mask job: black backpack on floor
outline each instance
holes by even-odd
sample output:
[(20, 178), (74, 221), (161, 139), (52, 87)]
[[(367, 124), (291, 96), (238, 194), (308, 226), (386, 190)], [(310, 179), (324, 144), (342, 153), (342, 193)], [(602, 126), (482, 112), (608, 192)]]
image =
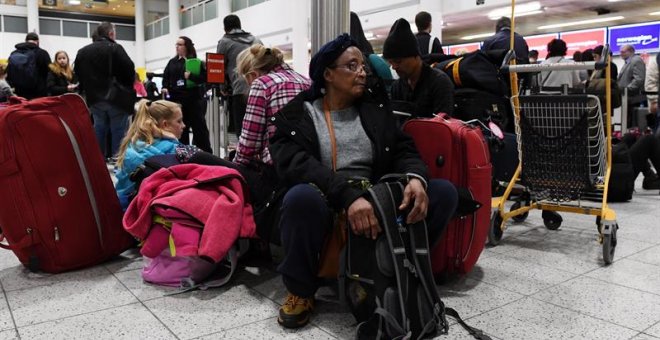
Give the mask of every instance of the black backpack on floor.
[(462, 321), (455, 310), (445, 307), (438, 294), (432, 273), (429, 254), (427, 227), (424, 221), (411, 225), (405, 223), (406, 214), (398, 209), (403, 196), (404, 184), (400, 182), (379, 183), (369, 190), (369, 197), (382, 230), (376, 240), (348, 232), (348, 242), (342, 253), (340, 273), (340, 296), (346, 299), (358, 323), (356, 339), (420, 339), (431, 338), (439, 334), (447, 334), (449, 324), (446, 319), (447, 315), (455, 317), (462, 326), (478, 339), (491, 339), (479, 330), (470, 327)]
[(617, 144), (612, 146), (612, 166), (608, 190), (608, 202), (625, 202), (631, 200), (634, 189), (635, 175), (628, 146), (624, 142), (620, 142)]

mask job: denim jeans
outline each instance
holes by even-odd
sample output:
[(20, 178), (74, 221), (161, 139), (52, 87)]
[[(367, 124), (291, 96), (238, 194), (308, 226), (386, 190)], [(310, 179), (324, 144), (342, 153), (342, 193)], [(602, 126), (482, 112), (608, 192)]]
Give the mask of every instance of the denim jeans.
[(117, 153), (122, 140), (128, 128), (129, 114), (124, 112), (107, 102), (98, 102), (89, 107), (94, 121), (94, 128), (98, 143), (104, 156), (108, 155), (106, 148), (106, 134), (109, 132), (111, 136), (111, 151), (110, 155), (113, 156)]

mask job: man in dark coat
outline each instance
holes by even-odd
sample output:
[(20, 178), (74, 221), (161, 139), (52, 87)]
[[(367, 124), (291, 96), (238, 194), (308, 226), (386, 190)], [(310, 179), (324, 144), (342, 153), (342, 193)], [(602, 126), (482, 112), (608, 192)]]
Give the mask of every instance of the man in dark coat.
[(413, 106), (411, 114), (416, 117), (429, 117), (437, 113), (453, 114), (453, 99), (454, 85), (445, 73), (432, 68), (423, 62), (420, 56), (417, 40), (411, 30), (410, 25), (405, 19), (399, 19), (394, 23), (384, 44), (383, 56), (397, 73), (400, 78), (393, 83), (391, 90), (391, 100), (396, 101), (403, 101), (410, 102)]
[[(507, 17), (503, 17), (497, 20), (495, 34), (484, 41), (481, 50), (485, 52), (492, 50), (510, 50), (511, 20)], [(529, 64), (529, 49), (527, 44), (522, 35), (514, 32), (514, 50), (516, 55), (516, 59), (519, 64)]]
[[(134, 108), (122, 107), (117, 100), (109, 97), (110, 91), (113, 84), (113, 78), (126, 89), (132, 90), (135, 75), (134, 64), (122, 46), (115, 42), (115, 30), (114, 25), (108, 22), (104, 22), (97, 28), (95, 41), (79, 50), (76, 57), (74, 71), (79, 79), (79, 87), (85, 97), (93, 117), (96, 136), (102, 151), (107, 156), (114, 156), (117, 152), (122, 139), (128, 127), (128, 119)], [(111, 136), (111, 150), (106, 150), (106, 134), (109, 129)]]
[[(51, 62), (51, 58), (47, 52), (39, 47), (39, 38), (36, 33), (31, 32), (26, 35), (25, 42), (15, 45), (16, 50), (10, 55), (7, 71), (7, 81), (15, 90), (16, 95), (29, 99), (47, 96), (47, 89), (46, 84), (49, 71), (48, 67)], [(20, 66), (12, 60), (17, 55), (24, 56), (25, 63)], [(28, 68), (33, 68), (33, 71), (27, 71)]]
[(247, 48), (254, 44), (262, 44), (262, 42), (251, 34), (242, 30), (241, 25), (240, 18), (234, 14), (230, 14), (223, 19), (225, 35), (218, 42), (217, 49), (217, 53), (223, 54), (225, 58), (225, 66), (226, 74), (224, 94), (229, 96), (229, 110), (231, 117), (231, 122), (238, 136), (240, 137), (243, 119), (246, 110), (249, 87), (245, 79), (236, 73), (237, 58), (238, 54)]

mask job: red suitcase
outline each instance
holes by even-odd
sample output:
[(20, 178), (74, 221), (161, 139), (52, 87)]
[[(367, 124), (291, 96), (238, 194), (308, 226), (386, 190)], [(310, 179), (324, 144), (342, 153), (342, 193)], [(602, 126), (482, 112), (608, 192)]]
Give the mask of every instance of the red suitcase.
[(43, 98), (8, 106), (0, 111), (0, 228), (8, 243), (0, 246), (13, 251), (22, 263), (30, 269), (53, 273), (94, 265), (122, 252), (133, 244), (133, 238), (122, 228), (122, 211), (106, 165), (95, 137), (87, 107), (80, 96), (69, 94), (58, 97)]
[(440, 114), (436, 117), (429, 119), (414, 119), (404, 123), (403, 130), (412, 137), (423, 160), (428, 165), (430, 178), (446, 179), (453, 183), (463, 195), (471, 195), (472, 200), (478, 202), (478, 209), (471, 214), (451, 219), (441, 240), (432, 251), (431, 260), (434, 274), (464, 274), (470, 272), (485, 247), (490, 220), (491, 182), (492, 170), (489, 149), (480, 128), (466, 124), (459, 120), (451, 118), (445, 114)]

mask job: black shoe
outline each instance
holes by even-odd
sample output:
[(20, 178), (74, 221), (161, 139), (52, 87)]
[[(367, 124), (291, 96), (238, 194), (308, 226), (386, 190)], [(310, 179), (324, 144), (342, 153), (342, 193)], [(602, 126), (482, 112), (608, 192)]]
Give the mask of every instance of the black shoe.
[(653, 177), (649, 176), (645, 177), (643, 181), (642, 186), (644, 190), (656, 190), (660, 189), (660, 180), (657, 176)]

